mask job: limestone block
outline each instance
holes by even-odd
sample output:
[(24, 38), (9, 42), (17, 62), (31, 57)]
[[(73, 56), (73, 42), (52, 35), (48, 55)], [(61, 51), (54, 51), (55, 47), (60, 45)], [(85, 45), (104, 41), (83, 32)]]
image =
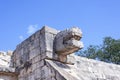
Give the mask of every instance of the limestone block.
[(53, 76), (51, 80), (56, 80)]
[(39, 55), (40, 53), (40, 47), (38, 47), (30, 51), (29, 55), (29, 59), (31, 59)]
[(46, 47), (45, 38), (45, 34), (41, 34), (40, 37), (40, 45), (41, 53), (44, 53), (46, 51)]
[[(19, 53), (18, 53), (16, 56), (18, 55), (20, 57), (21, 55), (24, 55), (25, 52), (27, 53), (24, 48), (22, 48), (19, 50)], [(17, 52), (17, 51), (16, 51)], [(18, 54), (19, 54), (19, 55)]]
[(34, 45), (33, 43), (34, 48), (36, 48), (40, 46), (40, 42), (39, 38), (38, 38), (34, 40)]
[(41, 53), (41, 59), (45, 59), (46, 58), (46, 54), (45, 53)]
[(30, 79), (28, 80), (36, 80), (34, 78), (34, 74), (33, 72), (30, 76)]
[(67, 55), (67, 61), (66, 62), (70, 64), (74, 64), (75, 63), (75, 59), (74, 54), (69, 54), (71, 55)]
[(39, 47), (40, 43), (39, 37), (38, 39), (33, 40), (29, 43), (28, 47), (29, 45), (29, 50), (35, 49), (35, 48)]
[(16, 50), (20, 50), (22, 48), (22, 44), (23, 43), (19, 44), (16, 46)]
[(53, 59), (53, 55), (54, 57), (53, 52), (49, 51), (45, 51), (47, 52), (44, 54), (46, 54), (46, 58), (48, 58)]
[(41, 55), (39, 55), (37, 56), (32, 59), (34, 61), (31, 63), (35, 63), (40, 61), (41, 59)]
[(39, 62), (34, 63), (36, 64), (36, 69), (40, 68)]
[(11, 62), (10, 63), (11, 59), (11, 56), (5, 52), (6, 53), (2, 52), (1, 51), (0, 60), (0, 66), (9, 67)]
[(35, 34), (33, 34), (27, 39), (30, 39), (30, 42), (34, 40), (35, 38)]
[(36, 63), (32, 64), (32, 71), (34, 71), (35, 70), (37, 66), (36, 67)]
[(45, 61), (44, 60), (40, 60), (42, 61), (39, 61), (37, 65), (38, 67), (39, 68), (43, 67), (45, 65)]
[(67, 80), (65, 78), (60, 75), (60, 74), (56, 72), (56, 76), (55, 76), (57, 80)]
[(47, 80), (45, 79), (51, 77), (50, 74), (51, 74), (51, 70), (46, 66), (44, 66), (43, 68), (42, 66), (41, 75), (42, 79), (43, 79)]
[(54, 38), (54, 34), (52, 34), (47, 32), (46, 31), (45, 36), (46, 42), (45, 40), (46, 46), (46, 51), (50, 51), (53, 52), (53, 46)]
[(39, 30), (35, 32), (35, 39), (41, 38), (40, 37), (40, 30)]
[(29, 53), (23, 53), (25, 54), (21, 55), (20, 60), (19, 60), (21, 65), (25, 63), (29, 60)]
[(34, 49), (33, 43), (35, 42), (32, 41), (28, 44), (29, 50), (30, 52), (33, 48)]
[(17, 50), (13, 53), (15, 54), (14, 57), (15, 59), (16, 57), (16, 60), (20, 59), (21, 55), (21, 52)]
[(48, 32), (56, 35), (58, 32), (58, 30), (51, 28), (47, 26), (44, 26), (42, 29), (45, 31), (43, 32)]
[(20, 66), (21, 64), (20, 65), (20, 60), (18, 58), (15, 63), (16, 63), (16, 66)]
[(1, 76), (0, 74), (0, 80), (17, 80), (17, 77), (16, 76), (6, 75), (2, 74)]
[[(53, 52), (53, 44), (55, 35), (59, 32), (58, 31), (54, 29), (50, 28), (46, 26), (45, 26), (41, 29), (40, 42), (41, 53), (46, 53), (48, 51), (49, 52)], [(53, 55), (49, 54), (50, 57)]]
[(37, 79), (41, 78), (41, 74), (40, 70), (41, 72), (40, 68), (37, 68), (35, 71), (35, 79)]
[(26, 69), (22, 69), (20, 72), (19, 77), (18, 75), (19, 78), (24, 76), (26, 71), (24, 70)]
[[(28, 45), (28, 44), (30, 41), (30, 37), (26, 39), (18, 45), (20, 47), (24, 47), (22, 46)], [(18, 48), (19, 47), (17, 47), (17, 48)]]
[(32, 66), (29, 66), (26, 70), (27, 74), (29, 74), (33, 72), (32, 70)]

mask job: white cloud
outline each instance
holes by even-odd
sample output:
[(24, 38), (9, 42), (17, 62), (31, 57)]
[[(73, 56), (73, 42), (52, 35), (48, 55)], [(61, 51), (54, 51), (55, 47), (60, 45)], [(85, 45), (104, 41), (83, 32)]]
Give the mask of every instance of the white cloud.
[[(29, 36), (38, 30), (38, 25), (37, 24), (36, 25), (30, 25), (28, 26), (26, 33)], [(22, 41), (25, 39), (25, 37), (23, 37), (23, 35), (20, 35), (19, 38)], [(24, 36), (25, 36), (25, 35)]]
[(20, 34), (19, 38), (22, 42), (24, 39), (25, 38), (21, 35)]
[(36, 25), (30, 25), (28, 28), (27, 34), (30, 35), (34, 33), (36, 30), (37, 32), (38, 26)]

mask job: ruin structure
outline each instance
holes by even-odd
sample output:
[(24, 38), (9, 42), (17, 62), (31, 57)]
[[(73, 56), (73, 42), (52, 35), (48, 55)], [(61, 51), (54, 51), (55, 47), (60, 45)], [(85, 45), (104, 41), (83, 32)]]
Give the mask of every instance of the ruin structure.
[(39, 30), (33, 34), (28, 38), (18, 45), (17, 45), (16, 49), (12, 52), (7, 52), (6, 54), (0, 53), (0, 80), (120, 80), (120, 67), (119, 65), (111, 64), (103, 62), (85, 58), (74, 55), (73, 53), (83, 48), (83, 44), (80, 40), (82, 37), (82, 33), (80, 29), (76, 27), (75, 27), (61, 31), (45, 26), (40, 30)]

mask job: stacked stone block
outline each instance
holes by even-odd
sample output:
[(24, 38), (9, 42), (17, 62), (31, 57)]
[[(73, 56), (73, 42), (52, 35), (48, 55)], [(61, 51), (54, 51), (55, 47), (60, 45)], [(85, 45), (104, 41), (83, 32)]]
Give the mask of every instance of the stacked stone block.
[[(106, 63), (89, 59), (84, 58), (73, 55), (75, 54), (70, 54), (82, 48), (83, 46), (82, 42), (78, 41), (81, 39), (82, 35), (82, 33), (79, 28), (73, 28), (58, 32), (57, 30), (45, 26), (40, 30), (36, 32), (20, 44), (17, 47), (13, 53), (7, 53), (10, 57), (12, 54), (11, 61), (8, 58), (8, 63), (12, 63), (9, 65), (7, 65), (3, 67), (0, 67), (0, 80), (120, 80), (120, 66)], [(4, 59), (5, 60), (7, 59), (0, 53)], [(1, 62), (0, 64), (1, 66)]]
[(20, 80), (60, 80), (55, 78), (57, 77), (55, 76), (57, 72), (58, 71), (54, 71), (54, 69), (53, 69), (48, 65), (46, 63), (45, 59), (53, 59), (53, 46), (54, 38), (57, 33), (57, 30), (49, 28), (50, 27), (43, 27), (43, 28), (32, 35), (20, 44), (18, 45), (16, 49), (13, 53), (12, 60), (12, 66), (15, 67), (16, 71), (17, 72), (19, 73), (18, 78)]

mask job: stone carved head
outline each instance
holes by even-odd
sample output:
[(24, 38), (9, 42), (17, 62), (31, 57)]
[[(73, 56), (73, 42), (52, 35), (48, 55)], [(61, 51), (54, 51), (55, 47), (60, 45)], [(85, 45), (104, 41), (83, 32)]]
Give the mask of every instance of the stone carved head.
[(65, 31), (61, 31), (56, 35), (55, 40), (54, 49), (55, 47), (55, 53), (59, 54), (60, 55), (68, 55), (74, 52), (79, 50), (79, 49), (83, 48), (83, 43), (79, 40), (82, 38), (82, 34), (81, 30), (77, 27), (72, 27), (74, 28), (63, 30)]

